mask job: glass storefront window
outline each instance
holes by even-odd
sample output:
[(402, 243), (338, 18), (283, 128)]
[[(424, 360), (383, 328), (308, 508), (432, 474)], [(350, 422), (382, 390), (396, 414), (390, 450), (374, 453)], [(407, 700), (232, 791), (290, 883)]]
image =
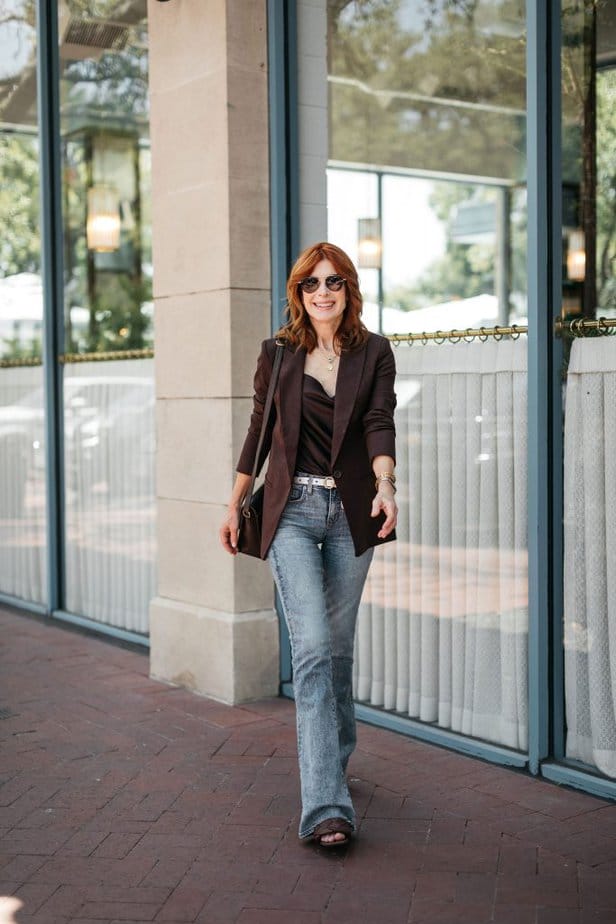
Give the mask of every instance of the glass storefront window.
[(153, 344), (147, 19), (145, 0), (68, 0), (59, 4), (61, 131), (62, 138), (65, 293), (65, 352), (70, 354), (64, 368), (65, 509), (66, 521), (66, 610), (105, 623), (142, 634), (147, 632), (147, 611), (155, 583), (154, 494), (154, 396), (153, 361), (146, 352)]
[(36, 28), (34, 4), (28, 0), (5, 0), (0, 16), (0, 255), (0, 454), (2, 474), (0, 481), (0, 592), (33, 603), (44, 603), (46, 596), (46, 565), (45, 561), (46, 511), (44, 440), (44, 402), (41, 357), (43, 306), (41, 274), (39, 184), (39, 151), (36, 82)]
[[(328, 3), (329, 156), (331, 168), (328, 187), (329, 229), (359, 259), (357, 218), (374, 217), (382, 223), (382, 260), (380, 312), (386, 333), (525, 321), (526, 311), (525, 252), (525, 12), (523, 3), (485, 1), (471, 5), (455, 2), (370, 2)], [(345, 197), (342, 171), (350, 165), (364, 170), (382, 185), (377, 204)], [(378, 281), (367, 276), (369, 302), (378, 303)], [(366, 312), (373, 329), (376, 306)]]
[[(470, 4), (449, 0), (356, 0), (350, 3), (324, 0), (328, 27), (328, 238), (346, 249), (358, 265), (366, 300), (365, 318), (369, 328), (391, 334), (525, 323), (526, 316), (526, 4), (512, 0), (483, 0)], [(497, 340), (488, 336), (481, 342), (402, 345), (397, 349), (397, 462), (400, 516), (399, 541), (377, 551), (359, 613), (354, 691), (360, 701), (523, 752), (528, 746), (527, 670), (528, 586), (527, 576), (526, 339)], [(366, 247), (365, 229), (377, 237)]]
[(579, 322), (577, 331), (585, 336), (565, 341), (567, 368), (565, 403), (564, 471), (564, 688), (566, 720), (564, 756), (616, 779), (616, 567), (615, 472), (616, 444), (616, 338), (605, 335), (614, 329), (591, 326), (599, 318), (616, 318), (616, 50), (616, 2), (611, 0), (562, 3), (563, 278), (562, 314), (565, 322)]
[[(153, 334), (147, 33), (146, 0), (61, 0), (57, 5), (59, 44), (65, 299), (63, 368), (65, 527), (66, 597), (59, 605), (75, 614), (141, 633), (147, 632), (147, 608), (154, 589), (154, 394), (151, 352)], [(43, 300), (40, 259), (39, 168), (36, 62), (36, 5), (30, 0), (6, 0), (0, 20), (0, 431), (3, 478), (0, 485), (0, 593), (43, 604), (46, 594), (45, 400), (42, 370)], [(99, 362), (110, 354), (131, 356), (126, 361)]]

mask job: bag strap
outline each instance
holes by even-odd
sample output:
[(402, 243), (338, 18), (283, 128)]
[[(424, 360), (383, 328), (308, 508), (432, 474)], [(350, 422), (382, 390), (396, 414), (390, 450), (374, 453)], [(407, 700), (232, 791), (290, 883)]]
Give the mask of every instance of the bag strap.
[(248, 492), (242, 505), (242, 510), (247, 510), (250, 506), (254, 492), (255, 483), (257, 475), (258, 464), (264, 440), (265, 433), (270, 417), (274, 393), (276, 388), (283, 357), (285, 346), (284, 342), (276, 340), (276, 352), (266, 398), (263, 415), (261, 428)]

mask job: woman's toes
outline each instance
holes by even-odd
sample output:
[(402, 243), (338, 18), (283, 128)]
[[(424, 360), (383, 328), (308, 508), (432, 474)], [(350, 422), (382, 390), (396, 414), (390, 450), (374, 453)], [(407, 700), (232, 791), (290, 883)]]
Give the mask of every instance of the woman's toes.
[(321, 841), (325, 843), (330, 843), (338, 841), (345, 840), (345, 835), (340, 832), (335, 832), (337, 833), (327, 834), (322, 836)]

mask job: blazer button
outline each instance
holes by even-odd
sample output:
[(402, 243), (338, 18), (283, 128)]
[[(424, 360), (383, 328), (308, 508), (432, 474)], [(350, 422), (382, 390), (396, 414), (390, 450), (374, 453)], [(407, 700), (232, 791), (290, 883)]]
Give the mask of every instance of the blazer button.
[(334, 470), (333, 475), (334, 478), (337, 479), (342, 477), (342, 472), (339, 470)]

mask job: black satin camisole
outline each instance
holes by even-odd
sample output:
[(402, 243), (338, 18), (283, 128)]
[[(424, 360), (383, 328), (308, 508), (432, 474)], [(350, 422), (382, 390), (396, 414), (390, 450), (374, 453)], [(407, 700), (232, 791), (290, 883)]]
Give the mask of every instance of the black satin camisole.
[(331, 475), (331, 453), (335, 397), (330, 397), (317, 379), (307, 373), (303, 376), (302, 415), (300, 437), (295, 471), (318, 475)]

